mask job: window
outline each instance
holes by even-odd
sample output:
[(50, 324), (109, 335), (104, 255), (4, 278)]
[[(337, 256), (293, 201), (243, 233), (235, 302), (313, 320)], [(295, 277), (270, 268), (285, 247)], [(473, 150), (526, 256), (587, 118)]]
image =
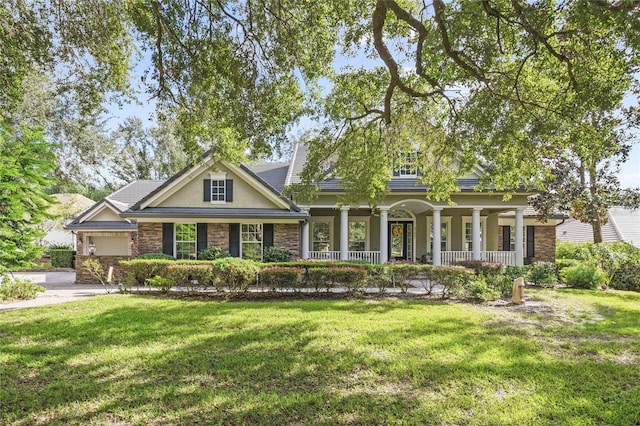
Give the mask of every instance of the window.
[[(450, 245), (451, 217), (441, 217), (441, 251), (446, 251), (450, 250)], [(433, 252), (433, 217), (427, 217), (427, 242), (428, 254)]]
[(327, 220), (325, 221), (312, 221), (312, 251), (330, 251), (331, 247), (331, 222)]
[(263, 244), (263, 229), (262, 224), (241, 224), (241, 257), (245, 259), (258, 260), (262, 260)]
[(353, 220), (349, 222), (349, 251), (367, 251), (367, 222), (359, 220)]
[(175, 251), (176, 259), (188, 259), (195, 260), (197, 251), (196, 238), (196, 224), (175, 224)]
[(413, 177), (417, 175), (418, 165), (418, 153), (416, 152), (400, 153), (393, 174), (395, 176), (404, 176)]
[(211, 202), (223, 202), (226, 200), (225, 193), (225, 179), (211, 179)]
[[(471, 251), (473, 250), (472, 246), (473, 238), (472, 221), (472, 217), (462, 217), (463, 229), (463, 242), (463, 248), (462, 246), (463, 251)], [(484, 231), (486, 227), (486, 217), (481, 216), (480, 221), (480, 250), (482, 251), (486, 250), (486, 242), (484, 236)]]

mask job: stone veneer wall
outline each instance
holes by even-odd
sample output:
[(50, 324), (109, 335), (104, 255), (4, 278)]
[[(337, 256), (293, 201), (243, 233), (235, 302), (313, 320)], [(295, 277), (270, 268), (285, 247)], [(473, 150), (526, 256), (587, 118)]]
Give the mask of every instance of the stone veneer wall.
[(122, 269), (118, 262), (122, 260), (128, 260), (132, 257), (126, 256), (99, 256), (77, 255), (75, 260), (76, 280), (76, 284), (99, 284), (99, 281), (94, 277), (90, 275), (87, 269), (83, 266), (83, 262), (90, 259), (99, 261), (102, 266), (106, 277), (109, 267), (113, 265), (114, 269), (113, 275), (116, 283), (118, 279), (122, 274)]
[(274, 224), (274, 247), (289, 249), (294, 253), (294, 257), (299, 256), (300, 239), (299, 224)]
[(220, 247), (226, 250), (229, 250), (229, 224), (223, 223), (209, 223), (207, 231), (208, 238), (207, 239), (207, 246), (210, 247), (211, 246)]
[[(542, 261), (551, 262), (555, 262), (556, 242), (555, 226), (535, 226), (535, 234), (534, 249), (535, 257), (531, 258), (531, 262), (538, 262)], [(503, 239), (502, 241), (503, 230), (503, 226), (498, 226), (498, 251), (503, 251)], [(524, 254), (526, 257), (526, 249)]]
[(162, 253), (162, 223), (149, 223), (143, 222), (137, 224), (138, 228), (137, 249), (138, 255), (149, 253)]

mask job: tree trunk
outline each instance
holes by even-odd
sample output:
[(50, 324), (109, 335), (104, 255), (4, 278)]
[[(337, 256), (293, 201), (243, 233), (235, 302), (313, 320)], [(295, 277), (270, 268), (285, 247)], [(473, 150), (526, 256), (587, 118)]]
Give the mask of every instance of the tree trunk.
[(593, 239), (594, 243), (601, 243), (602, 241), (602, 237), (601, 222), (598, 216), (595, 219), (591, 221), (593, 234)]

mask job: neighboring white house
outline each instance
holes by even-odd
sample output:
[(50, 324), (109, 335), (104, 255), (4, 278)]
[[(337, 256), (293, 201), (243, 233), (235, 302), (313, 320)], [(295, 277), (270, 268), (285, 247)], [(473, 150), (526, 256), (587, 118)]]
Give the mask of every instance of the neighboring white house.
[(64, 225), (90, 207), (96, 203), (94, 201), (80, 194), (70, 193), (52, 194), (57, 200), (59, 204), (54, 204), (49, 208), (49, 212), (60, 217), (46, 221), (40, 226), (45, 230), (46, 234), (39, 243), (48, 247), (52, 245), (67, 245), (75, 248), (76, 243), (75, 236), (72, 231), (63, 229)]
[[(633, 210), (622, 207), (611, 207), (607, 213), (607, 223), (602, 226), (602, 236), (603, 242), (609, 242), (624, 241), (640, 248), (640, 209)], [(593, 234), (591, 225), (587, 223), (582, 223), (575, 219), (568, 219), (556, 227), (556, 238), (561, 242), (593, 242)]]

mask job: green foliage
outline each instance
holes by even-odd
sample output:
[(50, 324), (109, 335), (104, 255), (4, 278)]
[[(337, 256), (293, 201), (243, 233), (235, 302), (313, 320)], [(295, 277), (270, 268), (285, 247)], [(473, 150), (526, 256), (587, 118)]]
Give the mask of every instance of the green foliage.
[(467, 296), (473, 299), (484, 301), (489, 301), (498, 299), (501, 296), (502, 292), (493, 288), (492, 286), (488, 284), (484, 278), (478, 278), (471, 281), (466, 290)]
[(321, 288), (325, 288), (328, 292), (332, 285), (332, 284), (329, 278), (329, 268), (317, 267), (311, 267), (307, 269), (306, 276), (306, 284), (314, 288), (317, 293)]
[(186, 287), (192, 290), (196, 288), (205, 289), (212, 284), (213, 276), (212, 268), (210, 264), (188, 264), (176, 263), (166, 267), (165, 277), (172, 282), (173, 286)]
[(440, 266), (426, 269), (428, 279), (434, 284), (443, 286), (443, 290), (442, 294), (443, 298), (450, 297), (463, 297), (465, 288), (468, 287), (473, 280), (475, 275), (472, 270), (457, 266)]
[(69, 268), (74, 267), (75, 251), (67, 248), (61, 249), (49, 249), (52, 267)]
[(476, 274), (485, 276), (496, 275), (502, 273), (504, 268), (501, 263), (475, 260), (469, 260), (465, 261), (460, 261), (456, 262), (456, 265), (473, 270)]
[(83, 262), (83, 266), (90, 274), (93, 277), (104, 287), (108, 294), (114, 289), (115, 285), (114, 281), (108, 281), (108, 273), (104, 269), (101, 263), (96, 259), (90, 258)]
[(294, 290), (299, 290), (301, 279), (301, 268), (287, 267), (273, 266), (275, 267), (263, 267), (260, 272), (259, 277), (259, 282), (262, 287), (266, 287), (275, 292), (279, 289)]
[(609, 287), (619, 290), (626, 290), (640, 292), (640, 255), (636, 255), (628, 258), (625, 262), (621, 263), (616, 270), (609, 283)]
[(575, 266), (576, 266), (581, 263), (581, 261), (576, 259), (566, 259), (562, 258), (562, 259), (558, 258), (557, 260), (556, 258), (556, 267), (559, 275), (560, 274), (561, 274), (564, 269), (568, 267)]
[(7, 276), (0, 276), (0, 301), (26, 300), (35, 298), (38, 293), (45, 292), (45, 290), (42, 286), (35, 284), (29, 280), (17, 279)]
[(571, 287), (586, 289), (596, 289), (601, 287), (606, 281), (606, 277), (605, 273), (596, 267), (584, 264), (581, 264), (576, 266), (565, 268), (563, 271), (563, 277), (566, 284)]
[(231, 254), (226, 250), (220, 247), (214, 246), (209, 246), (198, 253), (198, 259), (205, 260), (213, 260), (231, 257)]
[(213, 268), (213, 282), (215, 287), (219, 291), (226, 286), (232, 291), (237, 291), (246, 292), (250, 285), (255, 284), (260, 268), (256, 262), (239, 258), (231, 257), (215, 260), (211, 263)]
[(43, 230), (35, 226), (52, 217), (48, 212), (48, 207), (56, 201), (44, 192), (53, 181), (51, 174), (55, 165), (55, 158), (52, 145), (45, 140), (42, 129), (8, 125), (0, 115), (0, 268), (29, 267), (33, 260), (40, 257), (44, 249), (35, 242), (44, 236)]
[(412, 280), (421, 280), (425, 278), (424, 270), (430, 266), (418, 264), (404, 263), (388, 263), (388, 269), (393, 285), (401, 290), (402, 293), (406, 293)]
[(174, 283), (172, 279), (158, 275), (154, 275), (156, 276), (148, 277), (145, 281), (145, 283), (152, 287), (157, 288), (163, 292), (167, 292), (173, 287)]
[(373, 288), (377, 288), (380, 293), (384, 293), (393, 283), (391, 274), (389, 272), (387, 265), (370, 265), (369, 271), (367, 285)]
[(170, 260), (162, 259), (135, 259), (127, 261), (120, 261), (120, 264), (123, 268), (128, 286), (144, 286), (146, 283), (148, 278), (156, 276), (165, 276), (167, 267), (175, 263), (175, 258)]
[(283, 248), (273, 247), (268, 247), (264, 249), (263, 258), (263, 262), (267, 263), (280, 262), (290, 262), (294, 254), (291, 250)]
[(137, 257), (137, 259), (158, 260), (176, 260), (173, 256), (162, 253), (146, 253)]
[(531, 269), (531, 265), (523, 265), (519, 266), (515, 265), (509, 265), (505, 267), (504, 275), (508, 277), (508, 278), (512, 280), (521, 277), (527, 281)]
[(557, 275), (557, 271), (556, 264), (551, 262), (536, 262), (531, 265), (529, 280), (533, 283), (537, 285), (554, 285), (558, 283)]

